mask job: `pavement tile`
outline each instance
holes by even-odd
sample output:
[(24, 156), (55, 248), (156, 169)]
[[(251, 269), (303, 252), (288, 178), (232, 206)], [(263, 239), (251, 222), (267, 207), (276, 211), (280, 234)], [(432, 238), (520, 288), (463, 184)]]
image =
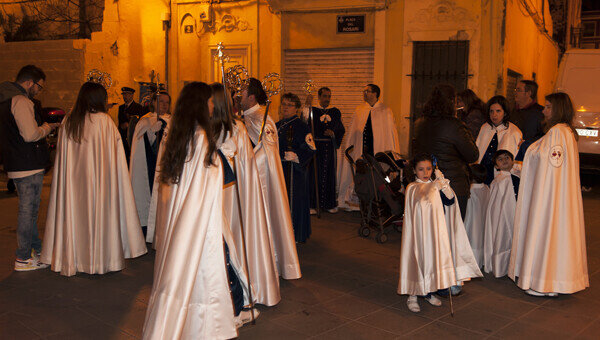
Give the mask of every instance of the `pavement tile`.
[(600, 337), (599, 333), (600, 325), (600, 319), (596, 319), (596, 321), (595, 321), (586, 328), (580, 333), (575, 336), (576, 339), (585, 339), (596, 340)]
[(356, 320), (358, 322), (396, 334), (400, 335), (409, 333), (432, 322), (432, 320), (419, 315), (419, 313), (414, 313), (407, 310), (409, 309), (403, 310), (387, 307), (377, 311)]
[(474, 331), (490, 335), (512, 321), (511, 319), (507, 318), (476, 308), (474, 308), (472, 304), (455, 312), (453, 316), (447, 315), (440, 319), (440, 321)]
[(48, 336), (43, 339), (50, 340), (80, 340), (84, 339), (89, 340), (132, 340), (141, 338), (141, 334), (139, 338), (126, 333), (114, 327), (98, 321), (96, 323), (79, 327)]
[(475, 332), (449, 324), (437, 321), (435, 321), (420, 328), (404, 336), (407, 339), (460, 339), (460, 340), (467, 339), (483, 339), (487, 337), (487, 335)]
[(0, 316), (0, 339), (41, 339), (40, 334), (36, 333), (24, 325), (20, 320), (28, 321), (22, 316), (15, 313), (5, 313)]
[(239, 336), (240, 339), (249, 340), (255, 339), (259, 340), (268, 339), (283, 339), (287, 340), (306, 339), (306, 335), (281, 325), (269, 321), (265, 321), (260, 318), (256, 321), (256, 325), (247, 324), (238, 330)]
[(518, 320), (540, 328), (548, 329), (565, 336), (572, 336), (588, 326), (592, 323), (593, 319), (585, 316), (559, 311), (542, 306), (539, 308), (525, 315)]
[(342, 272), (339, 268), (323, 265), (311, 263), (309, 264), (302, 264), (301, 266), (302, 278), (309, 280), (317, 280)]
[(325, 311), (318, 307), (308, 307), (294, 314), (288, 315), (274, 320), (275, 323), (281, 325), (308, 336), (312, 336), (320, 334), (338, 327), (343, 324), (350, 321), (349, 320), (332, 314)]
[(548, 298), (549, 301), (543, 306), (546, 308), (550, 308), (559, 311), (583, 316), (593, 318), (600, 317), (600, 302), (583, 298), (579, 298), (577, 293), (572, 295), (560, 295), (555, 298)]
[(28, 306), (24, 308), (20, 308), (19, 311), (29, 328), (38, 334), (49, 335), (71, 330), (93, 324), (98, 322), (98, 319), (73, 307), (54, 307), (51, 305), (43, 306)]
[(382, 306), (352, 295), (345, 295), (327, 302), (321, 303), (318, 307), (326, 311), (339, 316), (354, 320), (383, 308)]
[(490, 293), (479, 300), (472, 306), (479, 310), (486, 311), (503, 316), (508, 318), (515, 319), (538, 307), (537, 305), (520, 301), (516, 299), (511, 298), (498, 294)]
[(259, 320), (274, 320), (288, 315), (297, 313), (299, 311), (310, 307), (308, 303), (301, 302), (286, 298), (282, 298), (282, 299), (277, 305), (270, 307), (265, 306), (261, 305), (256, 305), (260, 312)]
[(523, 321), (515, 321), (505, 326), (505, 327), (493, 334), (493, 337), (504, 339), (562, 339), (566, 338), (563, 334), (554, 331), (559, 327), (555, 327), (552, 328), (540, 327), (534, 324), (522, 322)]
[(327, 277), (318, 281), (321, 284), (331, 288), (345, 293), (368, 286), (376, 282), (376, 281), (360, 277), (346, 273), (341, 273), (331, 276)]
[(371, 339), (379, 339), (383, 340), (388, 339), (396, 339), (397, 335), (365, 324), (354, 322), (350, 322), (332, 330), (319, 335), (313, 338), (314, 339), (350, 340)]
[(283, 299), (288, 299), (299, 302), (302, 302), (308, 305), (316, 305), (320, 303), (334, 299), (346, 293), (338, 289), (333, 289), (328, 285), (321, 282), (304, 282), (304, 283), (293, 288), (287, 289), (281, 293)]
[(382, 283), (376, 283), (353, 291), (352, 290), (349, 294), (369, 301), (383, 306), (389, 306), (397, 303), (402, 301), (402, 297), (396, 293), (396, 287), (388, 284)]

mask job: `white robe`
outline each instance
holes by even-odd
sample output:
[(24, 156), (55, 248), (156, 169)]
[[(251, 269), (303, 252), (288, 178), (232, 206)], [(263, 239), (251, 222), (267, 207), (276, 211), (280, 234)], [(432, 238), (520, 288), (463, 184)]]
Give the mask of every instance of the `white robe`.
[(300, 267), (296, 247), (286, 187), (278, 146), (278, 138), (276, 126), (271, 118), (267, 117), (263, 138), (261, 142), (258, 141), (263, 119), (264, 109), (257, 105), (244, 112), (244, 120), (248, 134), (254, 145), (255, 158), (259, 173), (270, 236), (272, 241), (278, 272), (285, 279), (297, 279), (301, 277)]
[(140, 256), (147, 252), (139, 223), (120, 134), (110, 116), (104, 113), (96, 113), (87, 115), (82, 133), (82, 142), (78, 143), (66, 136), (65, 123), (60, 128), (48, 209), (41, 261), (50, 264), (53, 271), (60, 271), (62, 275), (71, 276), (79, 272), (98, 274), (124, 269), (124, 259)]
[(355, 161), (361, 157), (363, 149), (363, 132), (370, 112), (373, 134), (373, 145), (374, 153), (390, 150), (400, 153), (399, 140), (392, 110), (378, 101), (372, 108), (367, 102), (362, 104), (357, 107), (350, 129), (346, 133), (346, 139), (341, 150), (341, 163), (339, 176), (338, 207), (343, 208), (350, 208), (357, 209), (359, 202), (354, 190), (351, 166), (345, 155), (345, 150), (351, 145), (355, 146), (350, 154)]
[[(249, 270), (254, 302), (269, 306), (277, 304), (281, 299), (278, 274), (272, 243), (269, 234), (266, 211), (258, 171), (252, 146), (246, 129), (241, 121), (236, 121), (232, 132), (219, 147), (222, 152), (233, 166), (238, 182), (224, 189), (224, 209), (225, 217), (231, 227), (233, 242), (230, 247), (236, 246), (238, 263), (244, 263), (244, 247), (246, 244)], [(243, 238), (240, 222), (243, 223), (245, 243)]]
[(195, 135), (195, 152), (184, 165), (179, 184), (168, 185), (161, 182), (158, 191), (158, 202), (156, 221), (156, 256), (154, 270), (154, 278), (143, 330), (143, 339), (226, 339), (236, 337), (237, 333), (234, 321), (233, 309), (226, 270), (223, 241), (223, 225), (225, 221), (223, 213), (223, 169), (220, 159), (216, 157), (216, 165), (206, 167), (204, 163), (208, 145), (205, 133), (199, 128)]
[[(141, 118), (136, 125), (131, 144), (130, 164), (129, 171), (133, 188), (138, 215), (140, 219), (140, 225), (144, 226), (148, 226), (148, 220), (151, 197), (151, 193), (149, 183), (146, 156), (146, 150), (144, 142), (144, 135), (148, 132), (148, 138), (151, 144), (156, 138), (156, 132), (151, 130), (153, 124), (157, 122), (157, 113), (148, 113)], [(170, 115), (162, 115), (161, 119), (168, 123), (170, 120)]]
[(497, 278), (507, 275), (512, 244), (513, 234), (514, 219), (516, 208), (516, 200), (511, 175), (511, 173), (506, 171), (499, 171), (490, 186), (490, 197), (485, 216), (484, 249), (484, 270), (488, 273), (492, 272)]
[(479, 267), (483, 267), (484, 232), (486, 213), (490, 196), (490, 190), (488, 186), (482, 183), (473, 183), (470, 188), (470, 197), (468, 201), (465, 219), (464, 223), (466, 232), (468, 236), (475, 258)]
[(509, 269), (509, 277), (514, 280), (518, 277), (517, 285), (523, 289), (530, 289), (540, 292), (570, 294), (584, 289), (589, 286), (585, 237), (585, 229), (579, 172), (579, 159), (577, 142), (571, 129), (565, 124), (556, 124), (542, 138), (535, 142), (528, 148), (524, 158), (515, 218), (514, 231)]
[(397, 294), (423, 295), (458, 284), (471, 278), (482, 276), (475, 259), (465, 230), (457, 203), (444, 207), (440, 196), (440, 192), (433, 181), (425, 183), (419, 181), (411, 183), (406, 189), (405, 200), (405, 211), (401, 246), (400, 267), (400, 275)]
[(481, 128), (476, 140), (476, 144), (479, 150), (479, 156), (478, 163), (480, 163), (495, 133), (498, 133), (498, 146), (497, 150), (508, 150), (515, 158), (519, 149), (519, 145), (522, 139), (522, 133), (518, 127), (509, 121), (508, 126), (501, 124), (495, 128), (488, 123), (484, 123)]

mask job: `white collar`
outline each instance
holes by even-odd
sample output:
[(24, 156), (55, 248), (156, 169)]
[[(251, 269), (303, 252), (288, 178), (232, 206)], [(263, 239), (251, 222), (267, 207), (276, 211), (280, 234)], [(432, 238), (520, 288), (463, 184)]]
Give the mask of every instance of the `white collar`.
[(430, 179), (426, 182), (421, 180), (418, 178), (416, 178), (416, 182), (421, 183), (430, 183), (433, 181)]
[(257, 103), (252, 107), (245, 111), (244, 110), (244, 115), (252, 115), (260, 110), (261, 106)]

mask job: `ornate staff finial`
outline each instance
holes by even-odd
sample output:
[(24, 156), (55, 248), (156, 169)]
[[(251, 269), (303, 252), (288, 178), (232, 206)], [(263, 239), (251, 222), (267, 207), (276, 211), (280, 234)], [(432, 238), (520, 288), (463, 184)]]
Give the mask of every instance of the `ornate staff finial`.
[(277, 73), (268, 73), (264, 78), (262, 81), (262, 85), (264, 90), (269, 98), (269, 100), (271, 96), (276, 95), (280, 92), (283, 87), (283, 82), (280, 77), (281, 76)]
[(93, 69), (88, 72), (88, 73), (86, 77), (86, 82), (91, 82), (98, 83), (102, 85), (107, 89), (111, 87), (112, 85), (112, 79), (109, 73), (106, 73), (101, 71), (97, 69)]
[(241, 92), (248, 87), (250, 77), (248, 72), (246, 68), (242, 65), (239, 64), (228, 68), (225, 73), (225, 79), (227, 87), (231, 90), (234, 90), (236, 97), (241, 96)]
[(312, 93), (314, 90), (315, 86), (312, 80), (310, 80), (310, 79), (306, 81), (304, 85), (304, 89), (308, 94), (312, 94)]

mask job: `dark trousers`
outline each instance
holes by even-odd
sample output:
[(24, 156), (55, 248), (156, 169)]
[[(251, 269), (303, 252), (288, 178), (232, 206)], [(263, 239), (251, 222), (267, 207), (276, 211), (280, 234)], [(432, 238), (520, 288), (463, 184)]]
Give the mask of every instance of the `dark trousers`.
[(466, 211), (468, 199), (470, 197), (466, 196), (457, 196), (459, 207), (463, 221), (464, 221), (466, 215)]

